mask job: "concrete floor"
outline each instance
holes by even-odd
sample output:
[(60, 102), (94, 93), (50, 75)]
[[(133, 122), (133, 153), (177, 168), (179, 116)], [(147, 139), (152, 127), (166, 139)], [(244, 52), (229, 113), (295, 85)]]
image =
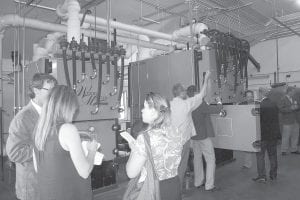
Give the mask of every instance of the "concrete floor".
[[(257, 176), (256, 171), (255, 155), (253, 155), (253, 166), (250, 170), (241, 169), (243, 158), (241, 153), (235, 151), (234, 156), (237, 160), (223, 166), (218, 167), (216, 171), (216, 185), (221, 188), (219, 191), (213, 192), (207, 192), (202, 189), (197, 189), (192, 187), (185, 192), (183, 200), (196, 200), (200, 199), (211, 200), (224, 200), (222, 199), (231, 200), (294, 200), (299, 199), (300, 193), (300, 155), (288, 155), (283, 157), (279, 154), (278, 159), (279, 166), (278, 173), (278, 179), (275, 181), (269, 181), (265, 184), (253, 182), (252, 178)], [(125, 189), (126, 189), (126, 183), (122, 183), (117, 189), (101, 193), (95, 196), (94, 200), (121, 200)], [(0, 183), (0, 200), (15, 200), (14, 195), (8, 190), (8, 186), (1, 182)], [(268, 168), (268, 162), (267, 164), (267, 170)]]

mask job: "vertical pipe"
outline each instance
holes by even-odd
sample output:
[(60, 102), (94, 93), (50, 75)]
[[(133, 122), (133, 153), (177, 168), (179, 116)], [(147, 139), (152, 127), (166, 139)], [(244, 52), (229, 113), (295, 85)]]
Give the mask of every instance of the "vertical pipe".
[(80, 6), (77, 0), (73, 0), (75, 1), (69, 1), (67, 7), (68, 5), (68, 13), (67, 30), (68, 28), (67, 34), (68, 42), (72, 41), (73, 36), (75, 39), (75, 41), (80, 41), (80, 17), (79, 19)]
[(17, 39), (18, 44), (17, 45), (17, 62), (16, 64), (18, 68), (17, 69), (17, 100), (18, 105), (17, 107), (19, 111), (21, 108), (20, 87), (21, 86), (20, 83), (20, 71), (21, 73), (20, 68), (21, 70), (20, 61), (20, 26), (18, 26)]
[(188, 1), (189, 12), (188, 14), (189, 22), (190, 34), (191, 38), (190, 36), (191, 40), (191, 45), (194, 41), (194, 37), (192, 36), (194, 36), (193, 27), (192, 12), (192, 8), (191, 1)]
[(277, 74), (277, 82), (279, 82), (279, 56), (278, 41), (278, 37), (276, 40), (276, 58), (277, 66), (276, 70)]
[(13, 80), (14, 86), (14, 96), (13, 94), (14, 101), (13, 99), (14, 103), (14, 116), (16, 115), (17, 111), (17, 105), (16, 98), (17, 94), (16, 90), (17, 92), (16, 83), (17, 79), (16, 72), (16, 65), (15, 67), (16, 59), (16, 55), (15, 57), (16, 51), (16, 44), (17, 34), (17, 30), (15, 27), (14, 32), (14, 36), (13, 49), (12, 56), (13, 66), (14, 82)]
[(109, 48), (111, 45), (111, 41), (110, 26), (111, 26), (110, 23), (111, 7), (111, 0), (106, 0), (106, 4), (107, 18), (107, 44)]
[[(21, 84), (20, 77), (21, 68), (20, 63), (21, 65), (20, 60), (20, 30), (21, 32), (20, 28), (20, 24), (18, 27), (17, 38), (17, 43), (18, 41), (17, 48), (17, 65), (18, 67), (17, 72), (18, 70), (17, 75), (17, 82), (18, 80), (17, 90), (18, 96), (17, 95), (18, 108), (17, 106), (18, 110), (18, 112), (21, 108), (21, 93), (20, 89)], [(19, 4), (18, 10), (20, 16), (21, 14), (21, 5), (19, 2), (18, 6)]]
[[(113, 30), (114, 31), (113, 34), (113, 47), (116, 47), (117, 45), (117, 32), (115, 27)], [(116, 21), (115, 17), (113, 20), (114, 21)]]
[(22, 59), (23, 57), (22, 62), (22, 107), (25, 106), (25, 68), (24, 70), (25, 66), (25, 35), (26, 37), (25, 30), (25, 16), (23, 19), (23, 49), (22, 53), (23, 55)]
[[(128, 87), (128, 107), (131, 108), (131, 114), (132, 112), (132, 105), (131, 107), (132, 103), (132, 96), (131, 98), (132, 94), (132, 92), (131, 85), (132, 87), (131, 76), (131, 65), (133, 64), (129, 63), (127, 70), (127, 72), (128, 76), (127, 74), (128, 79), (127, 77)], [(131, 119), (132, 121), (132, 116)]]
[(195, 78), (195, 82), (196, 90), (199, 91), (200, 91), (200, 87), (199, 72), (199, 63), (198, 54), (197, 50), (194, 50), (194, 69), (195, 75), (194, 73)]
[[(4, 181), (4, 155), (3, 148), (4, 144), (3, 129), (3, 122), (2, 118), (3, 112), (2, 114), (3, 100), (3, 85), (2, 80), (1, 78), (0, 89), (0, 95), (1, 100), (0, 109), (0, 132), (1, 130), (0, 137), (1, 155), (1, 171), (2, 175), (1, 180)], [(0, 32), (0, 75), (2, 78), (2, 74), (3, 68), (2, 70), (3, 65), (2, 60), (2, 44), (4, 33), (4, 31)]]

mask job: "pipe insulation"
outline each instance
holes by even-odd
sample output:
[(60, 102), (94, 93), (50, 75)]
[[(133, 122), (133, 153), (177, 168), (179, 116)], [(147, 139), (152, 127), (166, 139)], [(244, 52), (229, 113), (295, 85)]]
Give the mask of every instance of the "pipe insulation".
[(202, 23), (195, 23), (197, 24), (193, 24), (190, 26), (186, 26), (174, 31), (172, 35), (174, 39), (175, 38), (179, 38), (183, 37), (192, 36), (194, 37), (197, 33), (199, 36), (199, 41), (200, 45), (205, 45), (209, 42), (209, 38), (206, 35), (202, 34), (203, 31), (208, 29), (207, 25), (206, 25)]
[[(130, 25), (115, 21), (110, 21), (110, 24), (111, 28), (114, 28), (130, 32), (140, 34), (146, 35), (152, 37), (159, 38), (171, 41), (177, 41), (183, 43), (185, 43), (190, 40), (189, 39), (184, 37), (178, 36), (179, 37), (171, 35), (173, 34), (168, 34), (139, 27), (134, 25)], [(102, 26), (107, 26), (107, 20), (104, 19), (96, 16), (96, 24)], [(95, 17), (90, 15), (86, 15), (85, 18), (85, 22), (92, 23), (94, 23), (95, 21)], [(79, 14), (79, 15), (80, 20), (83, 16), (83, 14)]]
[[(33, 29), (49, 31), (56, 32), (61, 32), (66, 33), (67, 31), (67, 27), (66, 25), (50, 23), (28, 18), (24, 18), (24, 23), (25, 27), (33, 28)], [(142, 47), (147, 48), (157, 49), (169, 52), (173, 50), (172, 46), (163, 45), (145, 41), (134, 39), (121, 37), (117, 37), (117, 42), (135, 45), (138, 45)], [(0, 17), (0, 31), (4, 29), (9, 26), (18, 26), (23, 25), (23, 18), (17, 15), (16, 15), (11, 14)], [(95, 31), (86, 29), (81, 29), (81, 33), (88, 37), (96, 37), (97, 38), (106, 40), (106, 34), (104, 33), (98, 32), (97, 31), (95, 35)]]
[(80, 6), (78, 1), (76, 0), (66, 0), (64, 3), (64, 4), (58, 6), (57, 9), (57, 14), (61, 17), (66, 18), (67, 16), (67, 38), (68, 42), (71, 42), (73, 37), (76, 39), (74, 40), (80, 42), (80, 35), (81, 37), (80, 30), (80, 26), (81, 18), (79, 18)]

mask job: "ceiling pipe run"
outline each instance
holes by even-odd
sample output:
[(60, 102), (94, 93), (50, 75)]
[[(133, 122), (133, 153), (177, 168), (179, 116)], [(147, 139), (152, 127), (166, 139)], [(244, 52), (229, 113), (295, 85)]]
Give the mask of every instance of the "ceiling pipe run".
[[(11, 26), (23, 26), (23, 19), (24, 19), (24, 23), (25, 27), (33, 28), (33, 29), (49, 31), (56, 32), (61, 32), (66, 33), (67, 31), (67, 27), (66, 25), (58, 24), (51, 23), (33, 19), (27, 18), (22, 18), (20, 16), (16, 15), (6, 15), (1, 17), (0, 18), (0, 31), (5, 29), (6, 27)], [(172, 46), (163, 45), (145, 41), (134, 39), (122, 37), (117, 37), (117, 42), (135, 45), (138, 45), (142, 47), (147, 48), (157, 49), (169, 52), (173, 50)], [(95, 37), (97, 38), (106, 40), (106, 34), (100, 32), (96, 32), (92, 30), (82, 29), (81, 28), (81, 33), (88, 37)]]
[[(111, 28), (114, 28), (130, 32), (140, 34), (146, 35), (150, 37), (159, 38), (171, 41), (176, 41), (181, 43), (185, 43), (191, 40), (187, 39), (189, 38), (181, 37), (175, 37), (171, 34), (168, 34), (160, 32), (147, 29), (133, 25), (130, 25), (115, 21), (110, 21), (110, 24)], [(85, 18), (85, 22), (87, 22), (93, 24), (96, 20), (96, 24), (102, 26), (106, 26), (107, 24), (107, 20), (104, 19), (97, 16), (95, 21), (95, 17), (90, 15), (86, 15)], [(83, 16), (83, 14), (79, 14), (80, 20)]]

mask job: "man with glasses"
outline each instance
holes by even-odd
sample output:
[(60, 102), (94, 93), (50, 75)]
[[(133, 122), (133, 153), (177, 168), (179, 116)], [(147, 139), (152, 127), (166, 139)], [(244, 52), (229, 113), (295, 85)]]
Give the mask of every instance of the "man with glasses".
[(23, 200), (33, 200), (37, 199), (37, 192), (36, 187), (37, 181), (35, 175), (33, 164), (32, 152), (33, 152), (34, 139), (33, 132), (38, 120), (43, 105), (50, 90), (57, 84), (57, 80), (52, 76), (48, 74), (40, 73), (36, 73), (33, 77), (29, 87), (29, 93), (30, 101), (13, 119), (10, 124), (9, 131), (9, 135), (7, 140), (6, 147), (7, 154), (10, 160), (16, 164), (16, 195), (18, 199)]

